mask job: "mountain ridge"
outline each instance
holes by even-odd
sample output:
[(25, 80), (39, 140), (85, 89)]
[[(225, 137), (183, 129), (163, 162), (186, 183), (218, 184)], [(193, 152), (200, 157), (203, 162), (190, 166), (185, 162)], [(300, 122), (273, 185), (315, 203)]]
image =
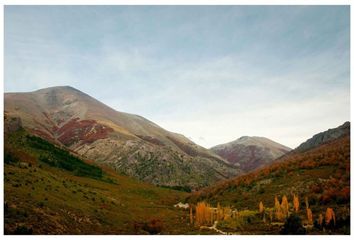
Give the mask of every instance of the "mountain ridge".
[(76, 152), (86, 158), (95, 160), (100, 164), (107, 165), (119, 172), (157, 185), (201, 187), (226, 178), (240, 174), (239, 168), (230, 165), (227, 161), (208, 150), (194, 143), (184, 136), (165, 130), (154, 123), (138, 115), (116, 111), (112, 108), (95, 99), (89, 95), (69, 86), (47, 88), (25, 93), (4, 93), (5, 111), (9, 117), (21, 118), (22, 125), (34, 134)]
[(346, 135), (350, 135), (350, 123), (351, 122), (347, 121), (341, 125), (335, 128), (331, 128), (325, 131), (316, 134), (302, 143), (297, 147), (293, 150), (296, 151), (305, 151), (309, 149), (313, 148), (322, 144), (339, 138)]

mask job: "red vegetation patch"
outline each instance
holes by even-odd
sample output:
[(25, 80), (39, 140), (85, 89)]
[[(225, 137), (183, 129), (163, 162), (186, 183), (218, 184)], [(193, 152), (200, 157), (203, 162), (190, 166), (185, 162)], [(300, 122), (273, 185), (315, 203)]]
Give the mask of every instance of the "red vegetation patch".
[(144, 140), (153, 144), (161, 146), (165, 146), (165, 144), (158, 139), (157, 139), (153, 137), (149, 136), (135, 135), (138, 137)]
[(113, 129), (98, 123), (94, 120), (79, 120), (79, 117), (71, 120), (58, 129), (57, 134), (61, 136), (57, 139), (66, 146), (69, 146), (77, 142), (81, 141), (81, 144), (91, 143), (99, 139), (103, 139), (107, 137), (108, 133), (113, 131)]

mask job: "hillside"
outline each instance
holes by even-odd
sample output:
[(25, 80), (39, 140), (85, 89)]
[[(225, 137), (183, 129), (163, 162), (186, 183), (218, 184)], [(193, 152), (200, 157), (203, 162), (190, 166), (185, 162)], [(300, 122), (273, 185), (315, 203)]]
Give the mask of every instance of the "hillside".
[(150, 121), (140, 116), (116, 111), (82, 92), (71, 87), (54, 87), (27, 93), (4, 93), (5, 112), (9, 119), (17, 119), (26, 130), (49, 141), (66, 148), (86, 158), (91, 159), (102, 165), (108, 166), (118, 172), (156, 185), (179, 186), (191, 188), (199, 188), (239, 174), (240, 170), (210, 151), (192, 142), (182, 135), (167, 131)]
[[(290, 212), (293, 212), (293, 198), (294, 194), (298, 196), (300, 200), (300, 211), (297, 213), (305, 224), (309, 225), (308, 233), (322, 234), (335, 233), (344, 234), (349, 234), (350, 204), (350, 135), (348, 134), (303, 152), (292, 152), (282, 157), (281, 161), (277, 161), (269, 166), (262, 168), (245, 175), (221, 182), (213, 186), (206, 188), (194, 193), (186, 199), (192, 203), (204, 201), (216, 206), (218, 202), (223, 206), (229, 206), (240, 211), (246, 211), (249, 217), (249, 222), (244, 222), (236, 228), (245, 233), (249, 232), (262, 234), (267, 233), (271, 234), (279, 233), (284, 222), (274, 223), (275, 215), (275, 197), (282, 202), (282, 196), (288, 199)], [(306, 208), (306, 197), (311, 211), (311, 220), (319, 222), (319, 215), (325, 216), (327, 207), (334, 210), (337, 222), (335, 226), (329, 227), (322, 231), (322, 228), (313, 227), (307, 219), (308, 215)], [(262, 202), (266, 212), (265, 220), (263, 221), (257, 217), (260, 202)], [(227, 222), (223, 224), (226, 228), (234, 223)], [(257, 222), (257, 224), (248, 224), (253, 221)]]
[(244, 136), (236, 140), (225, 144), (221, 144), (214, 147), (210, 148), (211, 151), (224, 158), (234, 165), (239, 166), (242, 171), (247, 172), (251, 171), (271, 163), (274, 160), (283, 155), (291, 150), (291, 149), (264, 137), (252, 137)]
[(16, 131), (5, 135), (4, 193), (4, 228), (5, 234), (154, 234), (158, 233), (169, 234), (193, 233), (196, 229), (188, 223), (188, 216), (186, 212), (172, 206), (185, 197), (186, 193), (158, 187), (137, 181), (129, 177), (117, 175), (114, 171), (99, 168), (91, 162), (83, 161), (65, 150), (61, 149), (42, 139), (31, 135), (21, 128)]

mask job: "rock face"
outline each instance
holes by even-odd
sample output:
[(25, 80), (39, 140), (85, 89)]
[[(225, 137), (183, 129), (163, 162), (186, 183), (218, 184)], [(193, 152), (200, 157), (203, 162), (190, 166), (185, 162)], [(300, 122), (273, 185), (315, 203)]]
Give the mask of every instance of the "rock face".
[(160, 127), (154, 123), (140, 116), (116, 111), (79, 90), (66, 86), (48, 88), (26, 93), (5, 93), (5, 111), (10, 119), (20, 119), (23, 127), (32, 133), (54, 143), (65, 147), (79, 154), (84, 157), (95, 161), (101, 164), (109, 166), (117, 171), (157, 185), (178, 186), (188, 186), (194, 188), (202, 187), (238, 174), (240, 170), (212, 152), (194, 143), (187, 138), (180, 134), (170, 132)]
[(344, 124), (338, 127), (333, 129), (329, 129), (326, 131), (317, 134), (303, 143), (295, 149), (295, 151), (302, 152), (307, 150), (318, 146), (324, 143), (326, 143), (337, 139), (342, 137), (346, 135), (350, 135), (350, 122), (345, 122)]
[(210, 150), (229, 161), (232, 165), (239, 166), (241, 170), (247, 172), (268, 164), (279, 157), (290, 151), (291, 149), (264, 137), (254, 137), (244, 136), (234, 141), (212, 147)]

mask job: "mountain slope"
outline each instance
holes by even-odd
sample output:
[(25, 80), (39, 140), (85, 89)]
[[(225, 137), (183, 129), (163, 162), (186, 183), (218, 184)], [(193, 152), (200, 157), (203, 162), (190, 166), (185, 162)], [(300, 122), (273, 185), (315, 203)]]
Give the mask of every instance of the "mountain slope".
[(333, 129), (329, 129), (326, 131), (317, 134), (303, 143), (295, 149), (295, 151), (299, 151), (301, 152), (313, 148), (322, 144), (339, 138), (346, 135), (350, 135), (350, 122), (345, 122), (344, 124)]
[(264, 137), (252, 137), (244, 136), (236, 140), (228, 143), (215, 146), (210, 149), (215, 153), (229, 161), (231, 164), (240, 166), (240, 169), (247, 172), (266, 165), (270, 163), (274, 160), (283, 155), (291, 150), (291, 149)]
[(84, 93), (71, 87), (53, 87), (27, 93), (5, 93), (5, 112), (10, 119), (19, 119), (24, 128), (32, 133), (56, 144), (64, 146), (84, 157), (105, 165), (109, 166), (117, 171), (157, 185), (180, 186), (188, 186), (194, 188), (211, 184), (217, 181), (236, 175), (240, 172), (237, 167), (233, 167), (223, 159), (206, 149), (197, 145), (182, 135), (167, 131), (150, 121), (140, 116), (116, 111)]
[(5, 133), (4, 152), (4, 234), (150, 234), (154, 233), (171, 234), (182, 234), (191, 233), (196, 230), (188, 224), (187, 212), (172, 207), (188, 194), (186, 193), (158, 187), (124, 176), (120, 176), (110, 169), (101, 169), (91, 163), (82, 160), (40, 138), (32, 136), (21, 128)]

